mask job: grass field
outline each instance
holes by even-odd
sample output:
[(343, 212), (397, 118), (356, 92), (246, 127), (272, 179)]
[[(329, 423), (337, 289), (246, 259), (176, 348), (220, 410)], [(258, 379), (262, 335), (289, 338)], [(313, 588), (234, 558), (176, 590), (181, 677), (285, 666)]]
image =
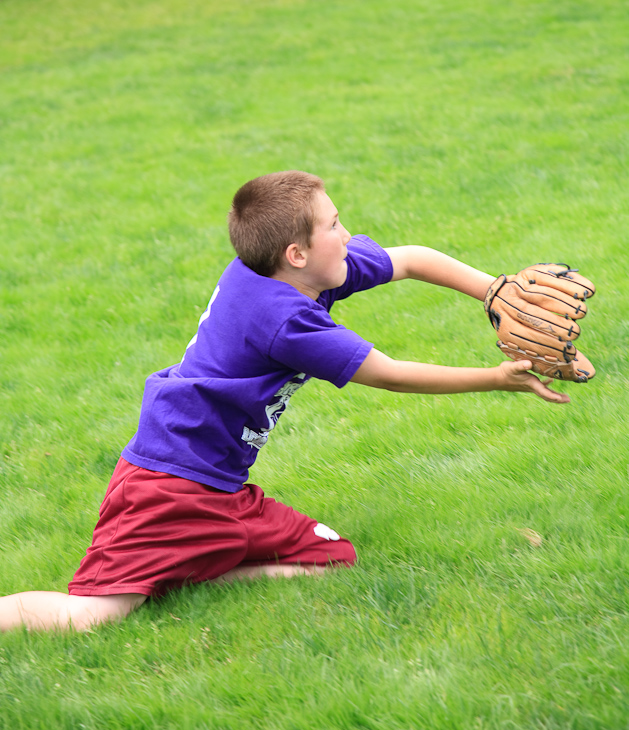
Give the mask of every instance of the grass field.
[[(512, 272), (531, 262), (557, 260), (576, 266), (598, 286), (580, 343), (599, 371), (589, 385), (560, 384), (573, 403), (556, 408), (529, 396), (500, 393), (427, 397), (312, 382), (295, 397), (250, 476), (269, 493), (350, 536), (360, 554), (360, 566), (316, 579), (191, 587), (146, 605), (122, 624), (83, 635), (16, 632), (0, 636), (0, 728), (341, 729), (629, 729), (628, 295), (629, 21), (626, 4), (615, 0), (415, 1), (197, 0), (3, 0), (0, 7), (0, 594), (32, 589), (64, 590), (87, 547), (110, 472), (136, 427), (145, 376), (179, 360), (222, 270), (232, 257), (224, 219), (236, 187), (256, 175), (280, 169), (304, 169), (322, 176), (347, 228), (388, 245), (416, 243), (433, 246), (491, 273)], [(393, 357), (456, 365), (493, 366), (502, 360), (479, 302), (413, 282), (402, 282), (351, 298), (334, 309), (335, 317)], [(527, 528), (543, 537), (540, 548), (526, 540)]]

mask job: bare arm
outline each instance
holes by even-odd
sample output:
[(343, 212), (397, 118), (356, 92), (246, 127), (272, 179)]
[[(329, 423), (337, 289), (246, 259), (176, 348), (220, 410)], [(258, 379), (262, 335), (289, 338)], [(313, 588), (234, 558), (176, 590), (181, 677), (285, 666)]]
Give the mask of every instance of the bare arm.
[(432, 394), (442, 394), (499, 390), (507, 391), (530, 392), (549, 402), (566, 403), (571, 399), (565, 394), (556, 392), (547, 387), (548, 380), (542, 381), (532, 374), (525, 372), (533, 366), (530, 361), (502, 362), (498, 367), (484, 368), (452, 367), (405, 361), (397, 361), (373, 348), (351, 381), (364, 385), (400, 392)]
[(392, 281), (410, 278), (454, 289), (480, 300), (483, 300), (490, 284), (494, 281), (495, 277), (480, 271), (436, 250), (421, 246), (412, 245), (385, 249), (393, 264), (393, 274)]
[[(568, 395), (551, 390), (548, 386), (550, 379), (542, 381), (535, 375), (525, 372), (532, 367), (531, 361), (503, 362), (497, 367), (489, 368), (453, 367), (394, 360), (374, 349), (369, 354), (352, 379), (355, 383), (401, 392), (432, 394), (442, 394), (499, 390), (533, 393), (546, 401), (556, 403), (569, 403)], [(436, 250), (421, 246), (412, 245), (385, 249), (393, 264), (392, 281), (410, 278), (456, 290), (482, 301), (495, 277), (480, 271)]]

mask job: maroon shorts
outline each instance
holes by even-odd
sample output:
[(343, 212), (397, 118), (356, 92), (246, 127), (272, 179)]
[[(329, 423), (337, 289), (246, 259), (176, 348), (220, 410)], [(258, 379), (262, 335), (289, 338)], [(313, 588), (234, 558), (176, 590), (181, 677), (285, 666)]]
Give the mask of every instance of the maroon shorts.
[(352, 544), (324, 525), (264, 495), (258, 485), (246, 484), (242, 490), (234, 494), (213, 489), (196, 482), (134, 466), (121, 458), (114, 472), (102, 505), (92, 544), (69, 586), (72, 595), (110, 595), (128, 593), (159, 595), (174, 587), (213, 579), (242, 564), (291, 563), (326, 565), (330, 563), (350, 565), (355, 563), (356, 555)]

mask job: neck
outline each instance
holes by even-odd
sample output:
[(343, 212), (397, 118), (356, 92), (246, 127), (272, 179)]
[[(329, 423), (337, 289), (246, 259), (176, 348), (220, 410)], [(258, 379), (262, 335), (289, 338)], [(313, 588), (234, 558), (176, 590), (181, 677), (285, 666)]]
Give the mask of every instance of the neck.
[(280, 269), (268, 278), (270, 278), (284, 282), (292, 286), (301, 293), (316, 301), (321, 292), (317, 290), (299, 276), (284, 269)]

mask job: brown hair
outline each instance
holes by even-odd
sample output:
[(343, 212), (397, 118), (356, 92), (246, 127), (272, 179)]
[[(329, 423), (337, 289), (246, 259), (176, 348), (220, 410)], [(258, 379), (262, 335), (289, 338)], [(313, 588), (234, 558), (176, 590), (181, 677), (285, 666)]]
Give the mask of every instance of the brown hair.
[(228, 219), (230, 239), (239, 257), (247, 266), (260, 275), (270, 276), (278, 270), (284, 252), (290, 243), (297, 243), (303, 247), (308, 247), (315, 222), (314, 199), (317, 191), (324, 191), (324, 183), (319, 177), (302, 171), (287, 171), (268, 174), (251, 180), (240, 188), (234, 197)]

